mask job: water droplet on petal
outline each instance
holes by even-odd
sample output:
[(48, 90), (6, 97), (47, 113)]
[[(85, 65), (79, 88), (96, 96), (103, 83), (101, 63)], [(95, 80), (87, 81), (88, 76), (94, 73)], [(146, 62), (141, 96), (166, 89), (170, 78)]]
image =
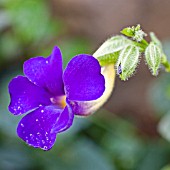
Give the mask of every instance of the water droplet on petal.
[(46, 150), (47, 148), (47, 146), (45, 146), (42, 148)]

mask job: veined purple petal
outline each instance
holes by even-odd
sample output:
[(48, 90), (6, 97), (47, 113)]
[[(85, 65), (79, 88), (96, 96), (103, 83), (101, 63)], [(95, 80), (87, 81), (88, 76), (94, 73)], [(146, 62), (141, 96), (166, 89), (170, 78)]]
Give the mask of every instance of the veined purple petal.
[(48, 90), (51, 93), (56, 96), (64, 95), (64, 89), (62, 77), (62, 56), (59, 48), (58, 47), (54, 47), (54, 48), (51, 55), (47, 58), (39, 57), (32, 58), (26, 61), (23, 68), (24, 69), (24, 73), (28, 78), (31, 81), (39, 86), (44, 88)]
[(103, 93), (105, 89), (105, 81), (103, 76), (101, 73), (101, 68), (97, 60), (92, 56), (84, 54), (75, 57), (69, 62), (65, 70), (63, 75), (63, 79), (65, 87), (65, 92), (68, 99), (71, 100), (85, 101), (94, 100), (100, 97)]
[(9, 111), (15, 115), (23, 114), (24, 113), (32, 109), (39, 107), (39, 105), (49, 105), (50, 103), (50, 96), (44, 89), (37, 86), (28, 80), (28, 78), (22, 76), (18, 76), (18, 77), (13, 78), (9, 84), (9, 91), (11, 99), (11, 101), (9, 107)]

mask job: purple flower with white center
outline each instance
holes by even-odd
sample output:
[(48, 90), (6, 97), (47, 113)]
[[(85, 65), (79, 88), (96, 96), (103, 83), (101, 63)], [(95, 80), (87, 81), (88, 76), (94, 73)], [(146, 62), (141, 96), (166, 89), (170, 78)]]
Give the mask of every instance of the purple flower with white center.
[(57, 134), (66, 130), (71, 126), (75, 115), (86, 116), (97, 110), (104, 102), (101, 101), (105, 90), (105, 81), (104, 77), (101, 73), (101, 68), (97, 60), (93, 56), (82, 54), (74, 57), (68, 64), (63, 73), (62, 66), (62, 56), (58, 47), (54, 47), (52, 54), (48, 58), (40, 57), (31, 58), (24, 63), (23, 69), (25, 76), (18, 76), (12, 79), (9, 85), (9, 91), (11, 99), (9, 110), (12, 114), (17, 115), (28, 113), (27, 115), (22, 118), (18, 125), (17, 130), (18, 136), (31, 146), (40, 148), (44, 150), (48, 150), (51, 149), (55, 142)]

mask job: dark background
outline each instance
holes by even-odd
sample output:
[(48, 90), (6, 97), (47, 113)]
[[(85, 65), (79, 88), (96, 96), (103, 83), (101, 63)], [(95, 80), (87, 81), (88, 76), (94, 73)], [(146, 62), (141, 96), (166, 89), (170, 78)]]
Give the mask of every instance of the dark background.
[(153, 30), (163, 43), (164, 49), (167, 55), (170, 54), (170, 1), (166, 0), (63, 0), (0, 0), (0, 170), (47, 170), (101, 170), (169, 170), (170, 156), (170, 117), (168, 113), (170, 109), (170, 75), (160, 68), (160, 74), (156, 77), (152, 77), (143, 58), (134, 76), (125, 82), (120, 81), (117, 76), (115, 87), (112, 96), (104, 106), (100, 110), (90, 117), (83, 119), (76, 118), (73, 127), (66, 132), (58, 135), (56, 144), (50, 152), (45, 152), (39, 149), (31, 148), (18, 138), (15, 131), (17, 124), (21, 117), (14, 116), (8, 112), (7, 107), (9, 103), (9, 96), (7, 87), (11, 78), (22, 73), (22, 65), (24, 61), (32, 57), (41, 55), (45, 56), (49, 55), (54, 45), (60, 46), (64, 59), (64, 66), (66, 66), (68, 61), (75, 55), (82, 53), (86, 53), (93, 54), (96, 49), (108, 38), (119, 33), (122, 28), (133, 25), (140, 24), (147, 34)]

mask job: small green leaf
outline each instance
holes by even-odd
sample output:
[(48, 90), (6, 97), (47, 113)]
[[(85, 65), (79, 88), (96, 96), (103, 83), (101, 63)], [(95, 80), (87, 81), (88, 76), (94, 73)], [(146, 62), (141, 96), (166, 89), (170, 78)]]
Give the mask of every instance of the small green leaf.
[(128, 79), (128, 78), (132, 76), (136, 68), (139, 61), (140, 51), (139, 53), (139, 48), (133, 45), (130, 45), (128, 46), (121, 51), (120, 54), (118, 61), (116, 65), (117, 69), (117, 73), (118, 73), (122, 81), (123, 79), (124, 81)]
[(133, 37), (134, 35), (134, 25), (132, 28), (130, 27), (125, 28), (121, 31), (120, 32), (124, 35), (128, 36), (129, 37)]
[(113, 64), (116, 63), (118, 56), (119, 52), (124, 48), (128, 46), (128, 45), (133, 43), (132, 41), (128, 39), (123, 36), (115, 36), (111, 38), (104, 42), (99, 48), (93, 55), (94, 57), (98, 59), (98, 60), (101, 65), (102, 66), (107, 65), (113, 63)]
[(146, 47), (145, 54), (145, 58), (149, 68), (151, 70), (152, 74), (152, 75), (156, 76), (158, 72), (159, 66), (160, 68), (162, 54), (161, 51), (161, 49), (156, 45), (154, 44), (156, 43), (151, 42), (147, 48)]
[(160, 41), (153, 32), (150, 32), (150, 36), (152, 41), (153, 42), (162, 49), (162, 43)]

